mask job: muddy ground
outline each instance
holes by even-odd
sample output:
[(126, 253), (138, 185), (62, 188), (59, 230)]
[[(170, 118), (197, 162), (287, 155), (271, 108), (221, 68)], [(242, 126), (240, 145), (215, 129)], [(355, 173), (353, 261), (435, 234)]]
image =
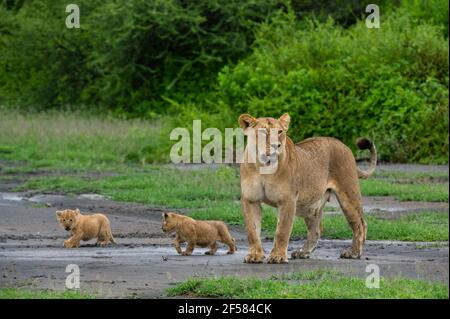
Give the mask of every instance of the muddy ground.
[[(0, 287), (23, 287), (29, 289), (44, 289), (65, 290), (66, 270), (67, 264), (77, 264), (80, 270), (82, 290), (110, 298), (131, 297), (156, 298), (164, 297), (164, 291), (169, 287), (190, 277), (199, 276), (230, 275), (268, 277), (279, 273), (320, 269), (334, 269), (349, 274), (363, 277), (367, 275), (365, 269), (368, 264), (377, 264), (383, 277), (403, 277), (416, 278), (449, 283), (449, 252), (448, 243), (419, 243), (384, 241), (367, 241), (363, 257), (359, 260), (339, 260), (339, 252), (350, 244), (350, 240), (322, 240), (310, 260), (291, 260), (287, 265), (271, 265), (267, 264), (251, 265), (242, 262), (248, 248), (244, 231), (239, 227), (231, 227), (232, 232), (237, 241), (238, 250), (235, 255), (226, 255), (226, 247), (221, 246), (216, 256), (204, 256), (205, 249), (197, 248), (192, 257), (178, 256), (171, 245), (171, 239), (161, 231), (161, 209), (133, 203), (120, 203), (92, 194), (76, 196), (23, 193), (11, 193), (7, 185), (0, 185)], [(99, 249), (89, 242), (79, 249), (62, 249), (62, 242), (69, 235), (57, 225), (54, 210), (76, 206), (85, 212), (103, 212), (109, 216), (118, 245)], [(366, 213), (380, 214), (390, 218), (424, 209), (448, 213), (448, 203), (400, 202), (390, 197), (364, 198)], [(291, 241), (288, 253), (302, 245), (302, 241)], [(265, 252), (270, 252), (272, 241), (264, 240)], [(336, 206), (336, 202), (332, 200), (329, 206)], [(434, 170), (444, 169), (436, 166)]]

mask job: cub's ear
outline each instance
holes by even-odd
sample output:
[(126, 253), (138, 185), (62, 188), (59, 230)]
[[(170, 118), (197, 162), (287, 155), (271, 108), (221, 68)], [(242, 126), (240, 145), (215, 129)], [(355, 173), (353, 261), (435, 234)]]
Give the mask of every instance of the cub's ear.
[(248, 114), (242, 114), (241, 116), (240, 114), (238, 121), (241, 128), (244, 132), (250, 127), (251, 127), (255, 124), (257, 120), (252, 116)]
[(80, 210), (77, 208), (76, 210), (75, 208), (75, 213), (78, 214), (80, 214)]
[(279, 119), (280, 124), (283, 126), (284, 130), (288, 130), (291, 118), (290, 117), (288, 113), (284, 113)]
[(56, 217), (59, 218), (62, 216), (63, 211), (56, 211)]
[(164, 218), (165, 220), (168, 216), (168, 213), (164, 212), (166, 213), (162, 213), (163, 220)]

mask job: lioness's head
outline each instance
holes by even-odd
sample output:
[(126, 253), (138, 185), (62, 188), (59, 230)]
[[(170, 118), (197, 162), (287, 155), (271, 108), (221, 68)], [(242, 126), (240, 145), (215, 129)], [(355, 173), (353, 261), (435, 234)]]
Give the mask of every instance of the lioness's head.
[(286, 133), (289, 127), (290, 119), (289, 114), (285, 113), (278, 119), (267, 117), (255, 118), (248, 114), (241, 114), (238, 120), (240, 126), (243, 130), (245, 135), (247, 135), (249, 139), (255, 139), (254, 142), (257, 147), (258, 157), (259, 161), (263, 163), (267, 162), (268, 158), (282, 154), (285, 150), (286, 140)]
[(63, 228), (67, 231), (68, 231), (72, 230), (77, 223), (78, 220), (81, 215), (79, 209), (72, 210), (68, 209), (67, 210), (57, 211), (56, 212), (56, 216), (58, 221)]
[(164, 213), (162, 214), (163, 220), (162, 228), (163, 232), (168, 233), (174, 232), (177, 224), (177, 214), (170, 212), (168, 213)]

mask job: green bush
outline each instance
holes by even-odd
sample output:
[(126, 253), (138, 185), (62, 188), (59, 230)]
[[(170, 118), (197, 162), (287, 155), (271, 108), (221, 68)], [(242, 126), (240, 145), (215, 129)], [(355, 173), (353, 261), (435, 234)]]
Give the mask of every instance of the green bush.
[[(4, 45), (0, 45), (0, 103), (5, 104), (42, 110), (54, 106), (65, 106), (69, 104), (81, 103), (80, 96), (90, 82), (96, 75), (93, 69), (88, 66), (87, 58), (92, 49), (92, 44), (89, 38), (89, 33), (82, 29), (67, 29), (65, 25), (66, 14), (64, 9), (68, 3), (61, 0), (50, 1), (39, 0), (35, 1), (26, 1), (18, 10), (9, 10), (0, 5), (0, 17), (4, 17), (3, 28), (0, 27), (0, 38), (4, 39)], [(84, 9), (81, 14), (87, 14), (101, 1), (80, 1), (79, 5)]]
[(446, 163), (448, 159), (448, 40), (443, 37), (440, 27), (423, 23), (409, 16), (403, 9), (384, 16), (380, 29), (367, 29), (363, 20), (346, 30), (330, 20), (324, 24), (311, 21), (299, 25), (293, 13), (281, 14), (270, 23), (264, 23), (257, 34), (253, 54), (233, 67), (226, 66), (219, 75), (219, 84), (222, 100), (236, 115), (247, 112), (255, 116), (279, 116), (284, 112), (289, 112), (292, 118), (291, 136), (296, 140), (319, 135), (333, 136), (352, 146), (358, 136), (370, 136), (377, 145), (381, 159), (406, 162), (420, 161)]
[(0, 102), (43, 109), (54, 106), (75, 105), (78, 109), (81, 105), (102, 106), (122, 113), (144, 116), (167, 112), (167, 105), (160, 96), (175, 96), (180, 100), (199, 95), (201, 91), (209, 90), (217, 72), (223, 65), (235, 61), (248, 52), (254, 36), (253, 25), (264, 20), (280, 5), (277, 0), (203, 0), (199, 1), (165, 0), (139, 0), (117, 1), (81, 0), (77, 2), (80, 8), (80, 29), (67, 29), (65, 25), (67, 0), (36, 0), (27, 1), (16, 10), (13, 0), (0, 7), (0, 94), (3, 98)]
[[(173, 117), (171, 125), (189, 126), (193, 119), (202, 118), (204, 126), (225, 127), (236, 126), (236, 117), (242, 112), (276, 116), (289, 111), (293, 117), (292, 136), (295, 140), (314, 135), (332, 135), (352, 146), (356, 136), (367, 135), (376, 141), (382, 160), (439, 163), (448, 161), (448, 4), (446, 0), (425, 1), (421, 0), (380, 0), (381, 29), (367, 29), (364, 24), (365, 6), (371, 1), (345, 0), (201, 0), (195, 1), (173, 0), (119, 0), (115, 1), (81, 0), (77, 2), (81, 11), (81, 29), (66, 29), (65, 24), (67, 2), (62, 0), (6, 0), (0, 3), (0, 106), (42, 110), (53, 108), (106, 112), (118, 117), (139, 117), (155, 119), (161, 115)], [(130, 153), (128, 159), (145, 158), (162, 158), (161, 152), (150, 146), (138, 154)]]

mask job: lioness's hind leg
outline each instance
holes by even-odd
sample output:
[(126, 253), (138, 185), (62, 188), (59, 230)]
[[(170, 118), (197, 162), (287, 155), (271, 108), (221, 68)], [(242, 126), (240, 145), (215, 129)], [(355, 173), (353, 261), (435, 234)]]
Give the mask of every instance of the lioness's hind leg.
[(321, 234), (322, 209), (322, 208), (320, 210), (316, 211), (316, 213), (310, 216), (304, 218), (307, 229), (307, 239), (302, 248), (295, 251), (290, 255), (294, 259), (298, 258), (302, 259), (309, 258), (311, 253), (314, 251), (320, 238)]
[(210, 250), (204, 253), (207, 255), (214, 255), (216, 253), (217, 249), (217, 245), (215, 241), (209, 246), (210, 248)]
[(343, 250), (341, 254), (341, 258), (346, 258), (353, 259), (360, 258), (363, 249), (363, 245), (366, 237), (367, 226), (363, 218), (363, 213), (361, 196), (358, 188), (358, 192), (352, 192), (336, 191), (336, 196), (347, 220), (353, 232), (352, 245), (351, 247)]

